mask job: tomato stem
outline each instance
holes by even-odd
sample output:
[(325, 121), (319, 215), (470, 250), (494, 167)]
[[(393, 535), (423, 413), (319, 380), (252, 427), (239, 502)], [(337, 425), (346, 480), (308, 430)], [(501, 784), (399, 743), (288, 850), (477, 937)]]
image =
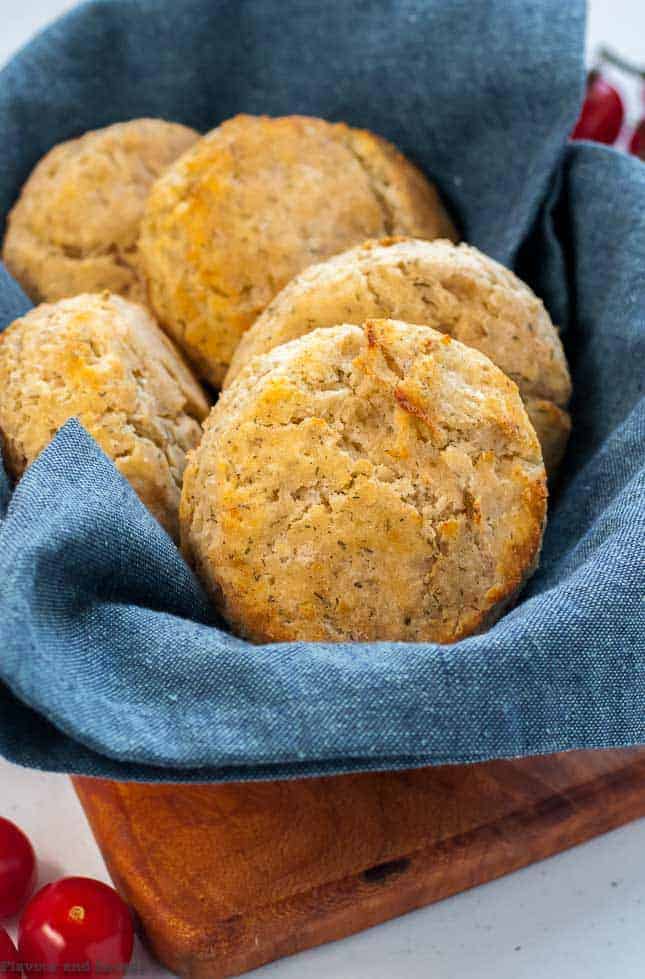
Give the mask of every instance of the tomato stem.
[(645, 68), (637, 66), (632, 62), (615, 52), (610, 48), (606, 46), (602, 46), (597, 53), (600, 60), (608, 63), (620, 69), (626, 73), (645, 81)]

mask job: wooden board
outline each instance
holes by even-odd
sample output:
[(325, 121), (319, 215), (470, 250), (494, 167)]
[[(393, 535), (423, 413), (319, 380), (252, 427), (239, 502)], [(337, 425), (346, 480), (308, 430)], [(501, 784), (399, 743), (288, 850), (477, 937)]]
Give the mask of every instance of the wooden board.
[(151, 949), (170, 970), (195, 979), (215, 979), (236, 975), (279, 957), (347, 935), (522, 867), (645, 814), (645, 748), (618, 751), (576, 752), (521, 760), (424, 769), (399, 773), (367, 774), (282, 782), (195, 786), (149, 785), (76, 778), (75, 787), (117, 887), (135, 909)]

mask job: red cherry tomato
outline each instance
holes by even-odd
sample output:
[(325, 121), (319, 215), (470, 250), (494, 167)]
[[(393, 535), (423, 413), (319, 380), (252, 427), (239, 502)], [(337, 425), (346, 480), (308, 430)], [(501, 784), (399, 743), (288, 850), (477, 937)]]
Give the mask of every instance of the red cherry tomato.
[(69, 877), (45, 886), (36, 894), (23, 913), (19, 928), (19, 955), (26, 973), (45, 974), (49, 971), (69, 975), (75, 973), (84, 977), (106, 976), (121, 977), (131, 958), (133, 949), (133, 930), (130, 910), (114, 889), (98, 881), (81, 877)]
[(23, 908), (35, 885), (36, 877), (36, 863), (33, 849), (26, 835), (13, 822), (0, 817), (0, 919), (11, 917)]
[(639, 123), (632, 136), (630, 143), (630, 152), (638, 157), (645, 162), (645, 117)]
[(0, 928), (0, 977), (20, 976), (21, 971), (18, 965), (18, 959), (15, 947), (8, 933), (2, 928)]
[(588, 139), (607, 144), (613, 144), (619, 135), (624, 116), (624, 109), (621, 97), (617, 90), (602, 77), (599, 72), (594, 70), (589, 73), (585, 100), (578, 120), (572, 134), (572, 139)]

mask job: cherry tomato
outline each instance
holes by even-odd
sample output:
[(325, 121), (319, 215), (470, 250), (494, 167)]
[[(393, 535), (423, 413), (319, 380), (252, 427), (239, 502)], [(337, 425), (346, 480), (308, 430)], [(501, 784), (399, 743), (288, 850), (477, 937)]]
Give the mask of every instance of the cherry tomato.
[(0, 928), (0, 977), (19, 976), (21, 971), (18, 965), (18, 959), (15, 947), (8, 933), (2, 928)]
[(624, 109), (621, 97), (617, 90), (605, 80), (596, 69), (589, 73), (585, 100), (578, 120), (572, 134), (572, 139), (588, 139), (607, 144), (613, 144), (619, 135), (624, 116)]
[(70, 974), (75, 973), (84, 977), (106, 976), (121, 977), (131, 958), (133, 949), (133, 930), (130, 910), (114, 889), (98, 881), (81, 877), (69, 877), (47, 885), (36, 894), (23, 913), (19, 928), (19, 952), (26, 974), (51, 971)]
[(630, 152), (638, 157), (645, 162), (645, 117), (639, 123), (632, 136), (630, 143)]
[(0, 816), (0, 919), (11, 917), (23, 908), (35, 885), (36, 877), (36, 863), (33, 849), (26, 835), (12, 822)]

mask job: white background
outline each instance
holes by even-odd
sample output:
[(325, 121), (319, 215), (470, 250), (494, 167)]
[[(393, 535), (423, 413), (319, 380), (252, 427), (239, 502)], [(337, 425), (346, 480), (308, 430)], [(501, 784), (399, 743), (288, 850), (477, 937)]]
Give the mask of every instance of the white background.
[[(645, 979), (645, 819), (506, 878), (350, 938), (266, 967), (255, 975), (273, 979), (327, 979), (338, 976), (353, 979), (593, 979)], [(0, 761), (0, 813), (18, 822), (30, 835), (40, 856), (41, 883), (69, 873), (108, 878), (68, 779), (20, 770)], [(601, 42), (609, 42), (626, 57), (645, 62), (645, 0), (592, 0), (589, 25), (589, 57)], [(75, 5), (67, 0), (0, 0), (0, 63), (49, 19)], [(136, 948), (136, 964), (150, 977), (168, 974), (154, 966), (142, 948)], [(634, 121), (642, 109), (638, 87), (622, 84), (629, 99), (629, 115)]]

